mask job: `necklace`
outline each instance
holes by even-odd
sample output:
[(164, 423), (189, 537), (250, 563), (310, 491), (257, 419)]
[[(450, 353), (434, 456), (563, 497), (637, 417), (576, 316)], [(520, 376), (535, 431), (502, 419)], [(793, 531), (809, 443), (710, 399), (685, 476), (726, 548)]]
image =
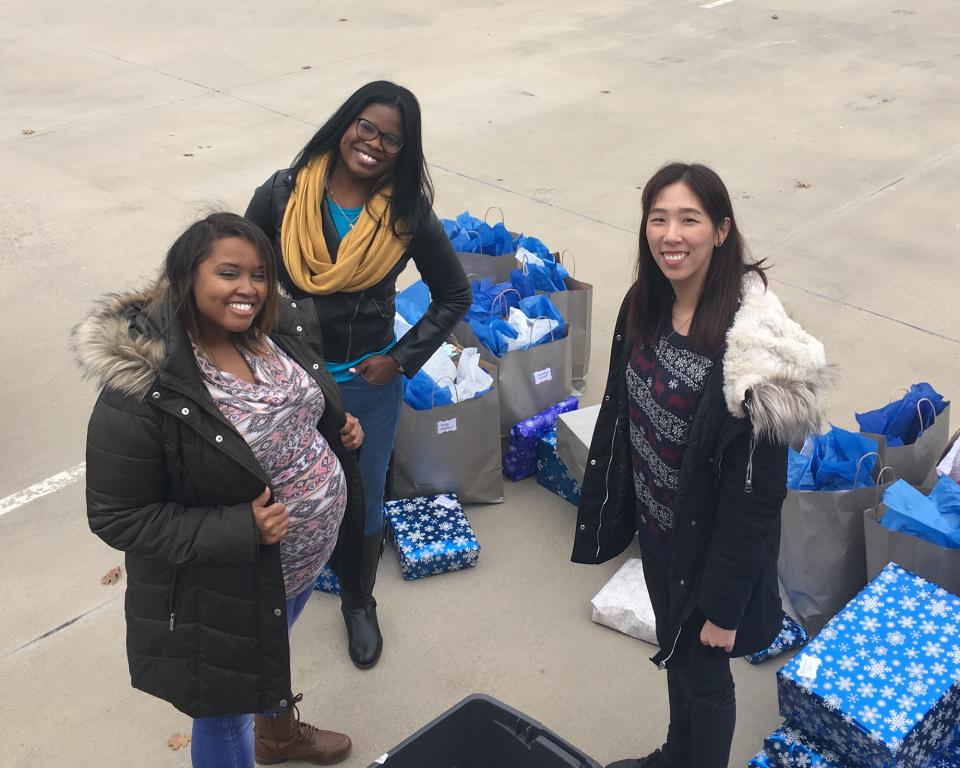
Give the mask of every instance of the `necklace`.
[(347, 221), (349, 229), (351, 231), (357, 222), (362, 211), (362, 205), (361, 208), (352, 219), (347, 215), (336, 199), (328, 185), (326, 189), (329, 200), (332, 202), (343, 219)]

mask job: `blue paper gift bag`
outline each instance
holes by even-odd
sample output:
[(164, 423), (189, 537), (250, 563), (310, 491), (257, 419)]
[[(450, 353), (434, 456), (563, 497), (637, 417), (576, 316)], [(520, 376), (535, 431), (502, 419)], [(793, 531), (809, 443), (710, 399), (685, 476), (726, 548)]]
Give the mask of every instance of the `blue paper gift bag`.
[(944, 746), (960, 718), (960, 598), (891, 563), (778, 673), (778, 691), (781, 714), (808, 734), (812, 733), (853, 768), (923, 768)]
[(556, 444), (556, 427), (538, 439), (536, 451), (537, 475), (537, 482), (552, 492), (575, 505), (579, 504), (581, 492), (580, 486), (557, 455)]
[(781, 630), (773, 642), (767, 649), (745, 657), (750, 664), (759, 664), (779, 656), (788, 651), (803, 646), (808, 640), (808, 635), (803, 627), (785, 612), (782, 612)]
[(457, 498), (452, 493), (385, 502), (385, 512), (390, 531), (399, 555), (403, 578), (409, 580), (475, 567), (479, 556), (480, 546)]

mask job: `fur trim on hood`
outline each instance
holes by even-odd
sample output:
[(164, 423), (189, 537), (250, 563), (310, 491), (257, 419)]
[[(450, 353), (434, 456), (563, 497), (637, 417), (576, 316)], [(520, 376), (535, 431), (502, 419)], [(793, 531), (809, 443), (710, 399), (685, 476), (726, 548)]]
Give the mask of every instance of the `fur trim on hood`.
[(766, 288), (758, 276), (750, 274), (744, 279), (741, 305), (727, 334), (727, 349), (724, 359), (724, 395), (728, 409), (736, 418), (750, 417), (756, 437), (786, 443), (820, 432), (825, 421), (823, 391), (832, 383), (833, 375), (827, 362), (823, 345), (790, 318), (773, 292)]
[(91, 315), (72, 330), (70, 346), (84, 378), (95, 380), (101, 388), (110, 388), (128, 396), (143, 397), (155, 379), (166, 357), (166, 344), (162, 338), (150, 337), (131, 330), (131, 322), (148, 300), (148, 290), (109, 294), (99, 301)]

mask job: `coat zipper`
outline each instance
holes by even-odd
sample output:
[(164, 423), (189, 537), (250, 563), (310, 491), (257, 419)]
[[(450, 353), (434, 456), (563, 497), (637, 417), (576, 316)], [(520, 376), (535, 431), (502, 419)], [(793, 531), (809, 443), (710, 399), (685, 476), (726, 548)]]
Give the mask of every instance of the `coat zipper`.
[(746, 477), (744, 491), (749, 494), (753, 492), (753, 481), (752, 477), (753, 473), (753, 457), (756, 444), (756, 439), (752, 432), (751, 434), (749, 448), (748, 461), (746, 471)]
[(174, 569), (174, 571), (172, 583), (170, 591), (169, 602), (169, 631), (173, 632), (175, 627), (176, 605), (176, 595), (180, 569), (178, 567)]
[(597, 544), (596, 557), (599, 558), (601, 546), (600, 539), (600, 534), (602, 529), (604, 508), (610, 497), (609, 480), (609, 475), (612, 464), (618, 431), (620, 417), (619, 414), (615, 422), (612, 442), (610, 448), (610, 456), (605, 475), (605, 489), (606, 495), (599, 512), (600, 520), (597, 530)]
[(347, 361), (351, 360), (352, 336), (352, 326), (358, 316), (361, 303), (366, 291), (362, 290), (356, 300), (353, 316), (348, 323), (348, 340), (346, 352), (344, 357)]

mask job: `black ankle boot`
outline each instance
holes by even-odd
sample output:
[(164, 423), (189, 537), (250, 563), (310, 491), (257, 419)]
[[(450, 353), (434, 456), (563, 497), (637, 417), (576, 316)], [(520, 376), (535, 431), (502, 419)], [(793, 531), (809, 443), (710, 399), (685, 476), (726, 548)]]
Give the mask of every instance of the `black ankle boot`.
[(348, 653), (353, 663), (360, 669), (368, 669), (376, 665), (382, 652), (383, 642), (377, 618), (376, 603), (372, 595), (375, 583), (378, 564), (383, 547), (383, 532), (364, 537), (361, 552), (361, 594), (357, 595), (352, 594), (349, 589), (341, 589), (342, 609), (348, 637)]

